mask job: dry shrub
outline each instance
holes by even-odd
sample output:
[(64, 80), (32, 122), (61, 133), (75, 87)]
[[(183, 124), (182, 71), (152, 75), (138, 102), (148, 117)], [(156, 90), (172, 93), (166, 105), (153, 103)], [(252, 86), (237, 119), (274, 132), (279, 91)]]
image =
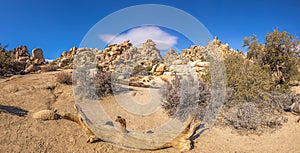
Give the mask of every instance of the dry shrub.
[(63, 71), (58, 73), (57, 72), (56, 78), (57, 82), (64, 84), (71, 85), (72, 83), (72, 77), (71, 73)]
[(295, 95), (291, 93), (287, 92), (287, 93), (276, 92), (274, 91), (270, 93), (271, 100), (270, 104), (269, 109), (266, 109), (272, 112), (266, 112), (269, 113), (277, 113), (277, 112), (281, 113), (283, 112), (285, 108), (289, 107), (293, 102), (295, 99), (297, 95)]
[[(285, 108), (291, 104), (292, 100), (292, 95), (286, 90), (276, 90), (276, 82), (272, 78), (271, 71), (260, 66), (256, 63), (250, 60), (246, 59), (244, 55), (237, 52), (232, 52), (225, 54), (225, 63), (227, 82), (227, 99), (223, 106), (224, 106), (221, 113), (222, 114), (223, 120), (219, 123), (231, 126), (237, 129), (250, 130), (256, 131), (261, 127), (268, 127), (272, 128), (277, 127), (283, 124), (286, 120), (283, 116), (282, 112)], [(210, 76), (203, 78), (208, 82), (210, 82), (209, 78)]]
[(280, 126), (284, 123), (287, 122), (287, 118), (281, 115), (270, 114), (263, 111), (261, 111), (260, 107), (255, 104), (256, 103), (246, 102), (248, 103), (238, 104), (239, 105), (235, 108), (231, 108), (228, 112), (226, 112), (224, 117), (225, 119), (225, 124), (234, 127), (235, 129), (244, 130), (258, 130), (262, 127), (276, 128), (276, 127)]
[(243, 129), (256, 130), (259, 126), (261, 122), (261, 118), (260, 112), (257, 108), (254, 103), (244, 103), (238, 105), (237, 108), (233, 108), (229, 109), (229, 113), (225, 116), (227, 126), (228, 125), (232, 125), (234, 128), (239, 129)]
[(199, 81), (190, 76), (187, 77), (183, 79), (180, 79), (180, 77), (176, 75), (171, 84), (170, 83), (166, 83), (166, 84), (162, 86), (161, 91), (162, 94), (164, 99), (166, 99), (162, 104), (162, 106), (167, 114), (171, 117), (175, 117), (180, 119), (181, 120), (185, 120), (191, 114), (195, 114), (196, 118), (201, 119), (204, 115), (206, 111), (210, 98), (210, 93), (205, 83), (201, 81)]
[(111, 72), (102, 71), (101, 69), (92, 67), (77, 67), (73, 72), (73, 83), (74, 87), (75, 97), (79, 99), (91, 99), (95, 100), (112, 93), (112, 86), (111, 82), (112, 82)]
[(95, 75), (94, 80), (94, 82), (96, 90), (96, 94), (98, 97), (102, 97), (109, 94), (112, 94), (111, 72), (109, 72), (103, 71), (99, 69)]

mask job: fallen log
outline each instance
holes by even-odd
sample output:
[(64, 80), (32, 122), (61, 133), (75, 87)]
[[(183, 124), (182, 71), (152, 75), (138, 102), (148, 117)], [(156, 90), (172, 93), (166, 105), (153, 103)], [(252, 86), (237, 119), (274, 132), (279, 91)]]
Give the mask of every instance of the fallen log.
[[(81, 103), (75, 105), (78, 114), (68, 114), (62, 115), (62, 118), (73, 121), (79, 124), (86, 132), (89, 136), (87, 142), (90, 143), (96, 140), (100, 139), (106, 142), (111, 143), (124, 148), (142, 150), (157, 150), (172, 147), (180, 151), (184, 151), (192, 149), (192, 141), (190, 138), (193, 134), (198, 126), (201, 124), (198, 120), (196, 123), (194, 115), (190, 115), (188, 119), (183, 123), (182, 122), (182, 127), (163, 127), (160, 129), (165, 129), (165, 131), (157, 129), (153, 130), (144, 131), (140, 131), (128, 130), (126, 127), (126, 120), (119, 115), (114, 122), (120, 124), (118, 125), (114, 124), (110, 125), (105, 123), (111, 122), (109, 119), (100, 121), (97, 115), (101, 115), (101, 111), (95, 104), (89, 102)], [(176, 125), (180, 125), (178, 121), (169, 121), (175, 123)], [(180, 130), (172, 130), (172, 128), (176, 128)]]

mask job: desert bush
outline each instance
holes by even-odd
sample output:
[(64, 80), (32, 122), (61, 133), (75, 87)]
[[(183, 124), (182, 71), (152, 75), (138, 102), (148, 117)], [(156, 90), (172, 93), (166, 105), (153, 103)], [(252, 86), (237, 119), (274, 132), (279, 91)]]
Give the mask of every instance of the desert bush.
[(13, 59), (12, 53), (11, 55), (8, 51), (6, 51), (5, 47), (7, 46), (2, 46), (0, 43), (0, 70), (3, 70), (4, 71), (10, 68), (13, 68), (13, 65), (11, 63)]
[(227, 100), (224, 105), (225, 106), (222, 113), (226, 124), (232, 126), (237, 129), (256, 130), (263, 126), (272, 128), (277, 127), (281, 125), (287, 121), (282, 115), (283, 110), (292, 103), (293, 97), (291, 93), (287, 91), (283, 92), (279, 92), (275, 87), (276, 82), (272, 81), (271, 73), (269, 70), (259, 66), (258, 63), (252, 61), (244, 58), (242, 55), (236, 54), (231, 54), (226, 56), (225, 62), (227, 74), (227, 85), (228, 89)]
[(113, 92), (112, 87), (113, 89), (112, 82), (112, 74), (111, 72), (103, 71), (100, 69), (93, 67), (95, 68), (85, 67), (76, 67), (78, 68), (74, 69), (73, 76), (73, 81), (75, 96), (75, 98), (82, 99), (91, 99), (95, 100), (112, 93)]
[(72, 76), (69, 72), (63, 71), (61, 72), (60, 72), (56, 74), (56, 78), (57, 82), (64, 84), (71, 85), (72, 83)]
[[(291, 104), (292, 99), (292, 95), (286, 90), (284, 92), (281, 90), (277, 91), (276, 87), (276, 83), (272, 78), (272, 71), (268, 69), (264, 68), (257, 62), (247, 59), (244, 55), (237, 52), (231, 52), (223, 54), (225, 56), (224, 60), (226, 71), (227, 83), (226, 81), (227, 89), (227, 99), (224, 104), (222, 110), (221, 115), (223, 119), (222, 122), (237, 129), (252, 130), (256, 130), (262, 126), (269, 127), (273, 128), (282, 125), (286, 121), (281, 113), (285, 108)], [(207, 82), (210, 82), (209, 78), (211, 74), (208, 73), (208, 75), (202, 78)]]
[(264, 70), (258, 65), (249, 60), (245, 59), (242, 54), (237, 53), (231, 54), (226, 55), (225, 62), (227, 81), (227, 87), (231, 90), (231, 94), (228, 95), (229, 101), (225, 104), (232, 105), (237, 105), (235, 104), (231, 104), (231, 102), (237, 103), (252, 102), (262, 103), (270, 101), (268, 96), (270, 91), (274, 89), (274, 84), (268, 71)]
[(152, 68), (153, 67), (148, 66), (146, 67), (142, 65), (138, 65), (134, 67), (132, 71), (131, 76), (139, 76), (137, 75), (145, 76), (149, 75)]
[(166, 84), (162, 86), (161, 91), (162, 95), (165, 100), (162, 104), (162, 106), (167, 114), (171, 117), (173, 117), (177, 118), (181, 120), (185, 120), (191, 114), (195, 114), (196, 118), (201, 119), (204, 115), (206, 111), (210, 98), (210, 93), (207, 86), (204, 82), (200, 81), (197, 80), (190, 76), (188, 76), (185, 78), (180, 79), (180, 77), (176, 75), (171, 84), (170, 83), (166, 83)]
[(246, 103), (238, 104), (238, 106), (230, 109), (229, 113), (225, 116), (226, 122), (226, 124), (231, 125), (235, 128), (238, 129), (243, 129), (256, 130), (259, 126), (261, 122), (261, 118), (260, 112), (257, 108), (254, 103), (251, 103), (250, 102)]
[(99, 69), (98, 68), (96, 75), (95, 73), (94, 82), (96, 90), (96, 94), (98, 97), (102, 97), (109, 94), (112, 94), (113, 90), (112, 92), (112, 79), (111, 81), (112, 76), (111, 72), (103, 71)]
[(79, 66), (75, 68), (72, 74), (73, 74), (73, 78), (74, 94), (76, 99), (96, 99), (98, 98), (95, 92), (95, 85), (93, 80), (95, 72), (97, 69), (96, 70), (90, 69), (90, 67), (89, 66), (85, 67), (79, 67)]
[(276, 29), (272, 32), (265, 35), (265, 44), (259, 44), (257, 39), (255, 35), (251, 37), (246, 37), (244, 40), (244, 46), (247, 46), (248, 50), (247, 58), (252, 59), (256, 63), (263, 67), (263, 68), (268, 70), (272, 72), (272, 76), (277, 86), (284, 90), (289, 88), (288, 83), (297, 76), (299, 75), (298, 69), (300, 64), (296, 61), (299, 61), (299, 43), (297, 39), (294, 35), (290, 35), (287, 31), (281, 32)]
[(162, 93), (162, 97), (166, 100), (162, 103), (162, 106), (167, 114), (170, 116), (174, 116), (176, 112), (179, 102), (180, 104), (181, 87), (180, 80), (178, 75), (175, 75), (175, 78), (169, 84), (166, 80), (166, 84), (162, 85), (160, 93)]
[[(270, 101), (268, 109), (266, 109), (265, 110), (266, 113), (276, 114), (277, 113), (282, 113), (284, 110), (286, 108), (292, 104), (296, 97), (297, 96), (290, 92), (283, 93), (275, 91), (271, 91), (273, 92), (270, 92), (271, 103)], [(270, 111), (268, 112), (266, 112), (268, 110)]]
[(235, 129), (244, 130), (250, 130), (257, 131), (261, 129), (263, 127), (267, 127), (274, 128), (280, 126), (284, 123), (287, 122), (287, 118), (283, 116), (277, 114), (273, 114), (271, 115), (262, 111), (258, 105), (254, 103), (250, 102), (246, 102), (246, 103), (239, 104), (235, 107), (230, 108), (225, 114), (224, 119), (225, 117), (225, 124), (234, 127)]

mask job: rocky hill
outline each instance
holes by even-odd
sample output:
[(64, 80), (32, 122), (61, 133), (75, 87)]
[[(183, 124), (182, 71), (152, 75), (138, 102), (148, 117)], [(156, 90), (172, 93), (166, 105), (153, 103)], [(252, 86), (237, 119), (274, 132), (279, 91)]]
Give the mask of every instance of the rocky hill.
[[(156, 101), (161, 98), (154, 97), (160, 91), (156, 88), (167, 82), (171, 82), (175, 74), (184, 75), (190, 74), (200, 78), (207, 73), (206, 69), (212, 65), (210, 58), (218, 60), (234, 54), (233, 59), (242, 59), (235, 68), (240, 67), (245, 63), (249, 64), (246, 68), (250, 67), (253, 61), (246, 59), (245, 55), (230, 48), (228, 44), (223, 44), (216, 38), (206, 46), (192, 46), (178, 53), (170, 49), (163, 58), (152, 40), (146, 40), (140, 48), (135, 47), (128, 41), (118, 44), (112, 44), (103, 50), (88, 48), (79, 48), (73, 47), (68, 51), (62, 53), (61, 57), (50, 63), (45, 62), (42, 49), (33, 49), (31, 56), (26, 46), (20, 46), (9, 52), (3, 52), (9, 59), (6, 67), (0, 66), (0, 73), (6, 77), (0, 79), (1, 92), (0, 99), (0, 118), (1, 136), (0, 141), (2, 146), (0, 152), (111, 152), (148, 152), (146, 151), (129, 151), (104, 142), (98, 142), (91, 144), (86, 144), (86, 136), (82, 129), (74, 123), (64, 120), (40, 121), (33, 118), (34, 113), (41, 110), (56, 110), (59, 114), (68, 113), (75, 113), (74, 107), (76, 92), (73, 85), (58, 81), (61, 73), (69, 77), (76, 73), (77, 68), (88, 66), (85, 75), (89, 76), (99, 70), (112, 73), (120, 81), (121, 87), (130, 89), (123, 92), (118, 92), (118, 96), (109, 96), (96, 99), (106, 111), (111, 118), (121, 115), (127, 119), (128, 128), (141, 130), (150, 129), (160, 126), (170, 119), (163, 108), (159, 108), (156, 112), (148, 116), (144, 115), (140, 116), (125, 111), (119, 104), (116, 97), (125, 101), (133, 99), (142, 105), (147, 104), (149, 99)], [(288, 99), (296, 101), (287, 94), (283, 97), (273, 97), (275, 102), (276, 108), (280, 108), (282, 112), (265, 116), (258, 116), (262, 113), (255, 104), (264, 104), (257, 102), (245, 102), (241, 104), (234, 101), (225, 105), (231, 109), (225, 109), (224, 114), (220, 115), (219, 122), (207, 132), (201, 133), (199, 138), (195, 142), (195, 152), (201, 151), (214, 152), (296, 152), (300, 149), (297, 143), (299, 130), (297, 121), (298, 117), (283, 111), (282, 107), (291, 103), (284, 100)], [(239, 127), (258, 122), (264, 122), (263, 126), (259, 126), (260, 130), (264, 132), (259, 135), (251, 133), (252, 129), (244, 131), (248, 136), (240, 135), (237, 130), (223, 124), (227, 112), (234, 117), (230, 123)], [(156, 152), (178, 152), (174, 149), (170, 148)], [(238, 85), (243, 84), (249, 85), (249, 82), (233, 82)], [(292, 89), (299, 93), (299, 86), (295, 85)], [(269, 122), (265, 122), (268, 117), (275, 118)], [(149, 87), (157, 93), (149, 92)], [(276, 109), (269, 107), (262, 110)], [(246, 69), (245, 74), (252, 69)], [(106, 80), (103, 76), (99, 80)], [(74, 85), (80, 83), (73, 81)], [(268, 128), (272, 125), (276, 128)], [(130, 98), (125, 97), (130, 94)], [(235, 73), (235, 69), (231, 70)], [(46, 72), (54, 70), (54, 72)], [(266, 93), (270, 95), (274, 93)]]
[(0, 59), (1, 60), (0, 69), (0, 76), (11, 76), (17, 74), (24, 74), (32, 72), (35, 72), (41, 69), (40, 66), (46, 64), (45, 58), (44, 58), (42, 49), (40, 48), (36, 48), (32, 50), (32, 52), (31, 57), (28, 50), (26, 46), (20, 46), (12, 50), (7, 52), (4, 50), (1, 51), (1, 57), (5, 59)]

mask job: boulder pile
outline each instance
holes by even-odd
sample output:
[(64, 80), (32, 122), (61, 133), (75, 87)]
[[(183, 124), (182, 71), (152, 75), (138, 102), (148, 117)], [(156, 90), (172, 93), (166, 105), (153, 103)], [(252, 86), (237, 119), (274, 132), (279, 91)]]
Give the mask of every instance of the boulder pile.
[(24, 74), (38, 71), (39, 69), (40, 71), (40, 66), (47, 64), (44, 58), (42, 49), (38, 48), (33, 49), (32, 51), (32, 55), (29, 54), (28, 48), (24, 45), (18, 47), (13, 50), (8, 51), (7, 54), (9, 54), (9, 58), (10, 58), (8, 65), (11, 65), (4, 70), (1, 70), (1, 71), (0, 75), (9, 76), (11, 76), (17, 74)]

